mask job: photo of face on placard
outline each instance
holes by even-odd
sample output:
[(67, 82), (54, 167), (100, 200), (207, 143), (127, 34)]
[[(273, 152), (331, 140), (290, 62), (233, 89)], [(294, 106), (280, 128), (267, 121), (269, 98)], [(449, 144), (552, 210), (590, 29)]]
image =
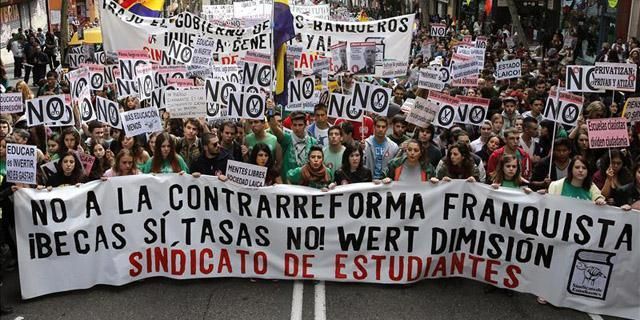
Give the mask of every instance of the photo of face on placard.
[(372, 42), (354, 42), (349, 44), (350, 49), (349, 60), (349, 69), (352, 73), (361, 75), (368, 74), (375, 74), (376, 50), (376, 44)]

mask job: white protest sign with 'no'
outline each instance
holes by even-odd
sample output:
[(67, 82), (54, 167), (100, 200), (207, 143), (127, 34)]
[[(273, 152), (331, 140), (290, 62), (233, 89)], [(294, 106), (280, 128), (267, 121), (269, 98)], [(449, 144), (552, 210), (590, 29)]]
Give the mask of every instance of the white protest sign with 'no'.
[(459, 99), (446, 94), (433, 91), (430, 91), (429, 95), (427, 100), (432, 103), (438, 106), (438, 111), (436, 116), (433, 121), (433, 124), (445, 128), (449, 128), (453, 125), (455, 118), (456, 110), (460, 102)]
[(151, 107), (139, 109), (121, 113), (121, 117), (126, 137), (132, 137), (141, 134), (159, 132), (163, 130), (162, 124), (158, 109)]
[(154, 88), (153, 69), (151, 63), (144, 63), (136, 66), (136, 77), (137, 81), (138, 93), (141, 101), (143, 101), (151, 98), (152, 92)]
[(391, 89), (375, 85), (362, 82), (356, 82), (351, 99), (352, 106), (383, 116), (387, 116), (390, 100), (391, 102)]
[(454, 122), (468, 124), (477, 126), (481, 126), (486, 118), (490, 100), (485, 98), (464, 96), (459, 95), (455, 97), (459, 99), (459, 103)]
[(566, 67), (566, 91), (571, 92), (604, 92), (604, 90), (596, 86), (595, 81), (596, 80), (594, 72), (596, 70), (595, 66), (571, 65)]
[(73, 118), (72, 110), (66, 107), (66, 100), (64, 95), (60, 94), (59, 95), (43, 96), (43, 97), (27, 100), (25, 104), (26, 105), (27, 123), (29, 127), (35, 126), (41, 124), (45, 124), (55, 122), (61, 122), (68, 124), (72, 122)]
[(80, 101), (78, 105), (82, 122), (85, 123), (97, 119), (95, 109), (91, 97), (90, 89), (86, 86), (80, 97)]
[(187, 64), (191, 63), (192, 58), (194, 49), (182, 43), (177, 40), (173, 40), (167, 52), (166, 51), (167, 56), (176, 61), (183, 64)]
[(344, 119), (352, 121), (361, 121), (363, 117), (364, 110), (358, 107), (351, 106), (351, 96), (337, 93), (331, 93), (328, 109), (328, 116), (333, 118)]
[(604, 119), (591, 119), (587, 120), (587, 124), (589, 143), (589, 148), (608, 148), (629, 147), (629, 136), (627, 128), (627, 120), (624, 118), (606, 118)]
[(98, 121), (105, 123), (114, 128), (121, 129), (121, 125), (119, 109), (118, 103), (98, 96), (96, 96), (95, 106), (96, 116)]
[(550, 90), (543, 114), (544, 118), (567, 125), (574, 126), (577, 122), (583, 102), (584, 98), (580, 96), (566, 92), (561, 91), (558, 99), (556, 99), (557, 93), (555, 90)]
[(261, 187), (265, 185), (265, 180), (267, 173), (268, 168), (265, 166), (259, 166), (233, 160), (229, 160), (227, 163), (226, 172), (227, 180), (242, 185), (250, 187)]
[(136, 66), (146, 63), (150, 61), (149, 53), (144, 50), (118, 50), (118, 61), (119, 65), (120, 77), (124, 80), (128, 80), (132, 81), (136, 79)]
[(512, 59), (514, 60), (502, 61), (497, 62), (496, 66), (496, 70), (494, 75), (496, 80), (501, 80), (515, 78), (519, 78), (521, 75), (521, 63), (520, 59)]
[(234, 117), (243, 119), (262, 120), (264, 119), (264, 113), (266, 106), (266, 102), (263, 96), (257, 93), (243, 92), (234, 92), (229, 96), (228, 115), (230, 117)]
[(102, 90), (105, 83), (104, 69), (104, 65), (94, 64), (87, 64), (82, 66), (87, 68), (89, 72), (89, 83), (91, 90), (97, 91)]
[(7, 182), (15, 183), (36, 184), (37, 158), (37, 147), (35, 146), (8, 143), (6, 146), (6, 176)]
[(24, 105), (22, 99), (22, 93), (18, 92), (13, 93), (0, 93), (0, 113), (18, 113), (23, 111)]
[(315, 79), (314, 75), (309, 77), (289, 79), (288, 88), (288, 103), (286, 107), (286, 111), (308, 111), (313, 112), (313, 109), (317, 103), (317, 99), (314, 99), (315, 87)]
[(447, 26), (444, 24), (440, 24), (432, 23), (434, 24), (430, 24), (430, 33), (431, 37), (444, 37), (446, 36), (446, 32)]

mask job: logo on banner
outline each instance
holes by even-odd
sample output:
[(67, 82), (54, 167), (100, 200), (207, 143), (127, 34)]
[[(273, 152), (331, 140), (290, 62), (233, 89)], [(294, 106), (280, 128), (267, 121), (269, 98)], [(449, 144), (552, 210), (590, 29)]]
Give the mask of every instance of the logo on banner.
[(602, 300), (606, 299), (612, 271), (614, 266), (610, 259), (616, 254), (614, 253), (582, 249), (576, 251), (571, 269), (567, 290), (573, 294)]
[(453, 106), (449, 105), (443, 105), (439, 110), (437, 118), (440, 125), (440, 126), (445, 127), (449, 127), (452, 125), (454, 118), (454, 111)]

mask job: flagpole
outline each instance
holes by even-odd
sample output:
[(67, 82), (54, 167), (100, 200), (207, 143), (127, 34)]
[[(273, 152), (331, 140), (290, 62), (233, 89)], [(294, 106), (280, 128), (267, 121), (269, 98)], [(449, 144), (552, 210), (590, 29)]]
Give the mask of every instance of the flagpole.
[[(274, 81), (276, 76), (275, 63), (276, 56), (277, 54), (275, 46), (274, 24), (275, 22), (275, 3), (272, 3), (271, 14), (270, 26), (271, 30), (271, 84), (271, 97), (275, 105), (276, 102), (276, 81)], [(284, 114), (284, 110), (280, 110), (281, 114)]]

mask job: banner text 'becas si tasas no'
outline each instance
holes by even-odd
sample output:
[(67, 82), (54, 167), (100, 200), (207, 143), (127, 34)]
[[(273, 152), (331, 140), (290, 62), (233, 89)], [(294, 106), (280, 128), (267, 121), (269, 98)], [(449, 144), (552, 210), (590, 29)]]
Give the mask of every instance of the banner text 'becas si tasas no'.
[(415, 186), (399, 183), (384, 185), (363, 184), (344, 186), (326, 193), (302, 187), (282, 186), (253, 189), (242, 188), (207, 177), (167, 175), (127, 177), (46, 191), (22, 190), (16, 193), (16, 213), (22, 295), (26, 298), (101, 284), (120, 285), (148, 277), (161, 276), (181, 279), (215, 277), (246, 277), (384, 283), (403, 283), (442, 277), (464, 277), (501, 287), (543, 296), (553, 304), (595, 313), (631, 317), (638, 314), (639, 280), (634, 273), (640, 257), (633, 247), (639, 240), (637, 230), (640, 224), (640, 216), (609, 207), (599, 208), (589, 202), (554, 196), (526, 195), (520, 190), (494, 190), (484, 185), (456, 181), (434, 185)]

